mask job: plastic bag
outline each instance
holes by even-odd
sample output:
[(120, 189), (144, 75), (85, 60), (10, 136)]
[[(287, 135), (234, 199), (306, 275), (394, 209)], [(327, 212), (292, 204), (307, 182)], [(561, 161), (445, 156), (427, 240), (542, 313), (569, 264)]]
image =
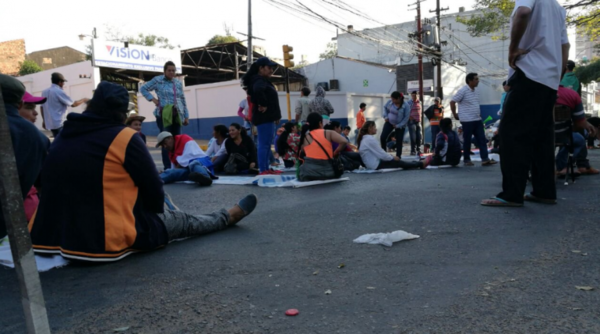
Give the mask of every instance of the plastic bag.
[(394, 242), (405, 240), (409, 240), (419, 238), (420, 236), (409, 233), (402, 230), (397, 230), (397, 231), (386, 233), (365, 234), (357, 238), (352, 242), (356, 243), (379, 244), (389, 247), (392, 246)]

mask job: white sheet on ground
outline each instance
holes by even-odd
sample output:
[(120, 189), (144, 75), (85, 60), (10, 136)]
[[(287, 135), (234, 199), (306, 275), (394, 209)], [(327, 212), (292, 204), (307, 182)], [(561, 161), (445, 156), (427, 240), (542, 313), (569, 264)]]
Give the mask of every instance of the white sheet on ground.
[(415, 239), (420, 237), (419, 235), (415, 235), (402, 230), (398, 230), (393, 232), (385, 233), (365, 234), (352, 241), (355, 243), (380, 244), (389, 247), (391, 247), (393, 243), (398, 241)]
[[(60, 255), (46, 256), (40, 256), (36, 255), (35, 257), (37, 266), (39, 272), (44, 272), (49, 270), (55, 268), (66, 266), (69, 262)], [(14, 269), (14, 263), (11, 251), (9, 242), (8, 241), (8, 237), (4, 237), (6, 238), (0, 239), (0, 264)]]
[(386, 173), (390, 172), (401, 171), (402, 169), (403, 168), (398, 168), (382, 169), (378, 170), (366, 169), (362, 167), (360, 169), (356, 169), (352, 171), (352, 173), (359, 174), (363, 174), (382, 173)]
[[(434, 169), (447, 168), (451, 168), (454, 166), (448, 165), (434, 166), (430, 165), (425, 168), (427, 169)], [(458, 165), (454, 167), (459, 167)]]
[[(298, 181), (295, 176), (289, 175), (261, 175), (254, 177), (220, 176), (218, 180), (214, 180), (212, 184), (231, 185), (258, 185), (259, 187), (278, 188), (286, 187), (299, 188), (331, 183), (336, 183), (350, 180), (347, 178), (343, 178), (330, 180), (302, 182)], [(195, 183), (191, 181), (183, 181), (179, 183)]]

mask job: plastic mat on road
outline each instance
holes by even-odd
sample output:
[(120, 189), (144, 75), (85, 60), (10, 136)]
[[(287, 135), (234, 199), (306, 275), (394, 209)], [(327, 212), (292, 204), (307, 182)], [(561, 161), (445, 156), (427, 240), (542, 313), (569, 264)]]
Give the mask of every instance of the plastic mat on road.
[[(57, 268), (65, 266), (70, 262), (59, 255), (45, 256), (41, 256), (35, 255), (36, 262), (37, 266), (39, 272), (44, 272), (54, 268)], [(14, 263), (8, 239), (8, 237), (4, 237), (6, 238), (0, 239), (0, 264), (14, 269)]]

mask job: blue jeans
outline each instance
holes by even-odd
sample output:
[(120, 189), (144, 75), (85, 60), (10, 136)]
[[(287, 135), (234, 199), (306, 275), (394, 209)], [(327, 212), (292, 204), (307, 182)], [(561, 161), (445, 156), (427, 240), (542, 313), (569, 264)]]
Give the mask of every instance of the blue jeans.
[(440, 127), (437, 125), (430, 125), (431, 134), (432, 138), (431, 145), (431, 152), (435, 152), (437, 134), (440, 132)]
[(276, 128), (275, 122), (268, 122), (256, 126), (258, 134), (257, 156), (259, 171), (261, 172), (268, 171), (270, 162), (272, 155), (271, 146), (272, 146)]
[(411, 143), (411, 153), (416, 152), (420, 152), (421, 140), (422, 139), (421, 126), (420, 122), (419, 122), (413, 120), (409, 120), (408, 125), (409, 132)]
[(188, 180), (189, 174), (193, 172), (199, 173), (205, 176), (210, 178), (210, 175), (206, 168), (200, 162), (196, 161), (192, 161), (187, 167), (183, 168), (173, 168), (166, 170), (159, 175), (165, 184)]
[[(574, 161), (578, 161), (582, 160), (587, 159), (587, 151), (586, 140), (579, 132), (574, 132), (572, 138), (573, 136), (572, 146), (573, 144), (573, 157)], [(567, 167), (568, 161), (568, 147), (562, 147), (559, 152), (556, 156), (556, 167), (558, 171), (560, 171)]]
[[(163, 127), (163, 121), (161, 117), (160, 116), (156, 118), (157, 127), (158, 127), (160, 132), (166, 131), (170, 132), (173, 136), (182, 134), (181, 133), (181, 127), (180, 125), (172, 124), (173, 125), (167, 127)], [(169, 157), (168, 150), (164, 148), (162, 148), (162, 159), (165, 171), (171, 168), (171, 163)]]
[(463, 130), (463, 154), (465, 162), (471, 161), (470, 153), (472, 136), (475, 136), (476, 146), (479, 148), (482, 161), (484, 162), (489, 160), (487, 147), (483, 124), (481, 120), (477, 121), (467, 122), (461, 122)]

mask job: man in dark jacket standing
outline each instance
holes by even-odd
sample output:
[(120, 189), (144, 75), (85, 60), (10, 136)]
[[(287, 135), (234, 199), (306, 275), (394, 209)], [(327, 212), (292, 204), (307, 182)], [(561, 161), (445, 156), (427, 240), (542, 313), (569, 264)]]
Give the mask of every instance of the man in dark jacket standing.
[[(25, 92), (25, 87), (21, 82), (12, 77), (0, 74), (0, 86), (3, 97), (16, 161), (19, 180), (23, 198), (25, 198), (30, 189), (36, 181), (38, 177), (50, 143), (48, 138), (41, 133), (31, 122), (21, 117), (18, 111), (21, 107), (23, 103), (22, 99)], [(6, 235), (6, 226), (0, 206), (0, 239)]]
[(218, 211), (208, 215), (191, 215), (180, 211), (165, 209), (165, 196), (162, 182), (152, 158), (141, 138), (134, 130), (124, 125), (129, 98), (127, 91), (122, 86), (102, 81), (98, 86), (90, 103), (83, 114), (69, 113), (60, 136), (54, 141), (42, 171), (42, 185), (43, 193), (36, 216), (29, 225), (34, 249), (38, 253), (60, 254), (67, 258), (90, 261), (117, 261), (134, 252), (153, 250), (164, 246), (170, 241), (221, 230), (238, 222), (255, 208), (257, 200), (255, 195), (247, 196), (231, 209)]

